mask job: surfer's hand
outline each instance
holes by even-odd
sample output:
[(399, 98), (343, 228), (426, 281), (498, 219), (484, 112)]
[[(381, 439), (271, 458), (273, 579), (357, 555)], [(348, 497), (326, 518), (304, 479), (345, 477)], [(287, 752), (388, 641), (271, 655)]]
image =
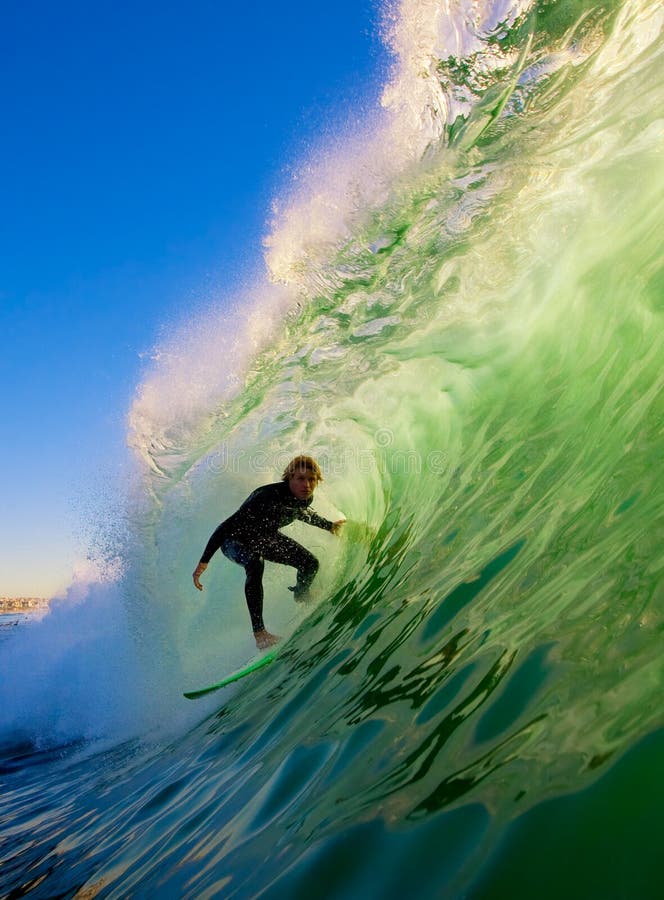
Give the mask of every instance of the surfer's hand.
[(207, 567), (207, 563), (199, 563), (195, 570), (193, 574), (193, 579), (195, 587), (200, 591), (202, 591), (203, 587), (199, 580), (201, 575), (205, 571)]
[(346, 523), (346, 519), (342, 519), (334, 522), (331, 529), (331, 533), (337, 535), (340, 531), (342, 526)]
[(254, 636), (257, 648), (261, 650), (266, 649), (278, 643), (280, 639), (279, 637), (272, 634), (263, 629), (263, 630), (254, 632)]

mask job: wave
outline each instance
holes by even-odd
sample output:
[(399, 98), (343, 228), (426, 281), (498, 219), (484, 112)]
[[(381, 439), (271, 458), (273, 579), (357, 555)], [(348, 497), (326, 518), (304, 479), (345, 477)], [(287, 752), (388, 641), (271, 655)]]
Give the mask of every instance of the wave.
[[(551, 800), (561, 812), (550, 828), (561, 847), (572, 816), (562, 798), (573, 794), (590, 817), (598, 796), (647, 759), (646, 779), (655, 776), (650, 748), (661, 725), (661, 482), (662, 352), (660, 7), (654, 3), (413, 2), (386, 11), (383, 29), (395, 55), (392, 77), (366, 130), (306, 161), (297, 191), (281, 197), (266, 245), (266, 276), (257, 276), (252, 290), (175, 333), (157, 350), (129, 412), (129, 440), (141, 461), (129, 497), (122, 578), (109, 588), (99, 621), (113, 620), (124, 671), (113, 716), (98, 718), (98, 691), (70, 666), (61, 670), (96, 727), (69, 722), (59, 735), (119, 734), (123, 713), (139, 733), (169, 717), (178, 736), (156, 766), (149, 810), (125, 791), (116, 802), (166, 835), (176, 806), (182, 836), (150, 862), (151, 845), (138, 842), (139, 869), (114, 875), (115, 850), (100, 865), (117, 889), (168, 883), (175, 890), (184, 860), (190, 894), (225, 889), (228, 894), (308, 890), (334, 862), (344, 884), (364, 884), (365, 865), (348, 847), (354, 836), (399, 884), (394, 866), (419, 846), (424, 896), (486, 887), (489, 872), (516, 866), (504, 841)], [(259, 483), (275, 480), (285, 461), (301, 451), (318, 457), (326, 477), (315, 504), (323, 515), (346, 514), (350, 527), (342, 540), (304, 530), (296, 534), (321, 557), (320, 602), (296, 615), (285, 573), (274, 567), (266, 579), (266, 625), (287, 635), (279, 665), (191, 712), (179, 691), (216, 679), (251, 653), (239, 568), (215, 558), (202, 597), (191, 591), (191, 571), (210, 532)], [(48, 736), (53, 710), (70, 709), (71, 693), (55, 691), (42, 681), (19, 696), (24, 709), (39, 690), (43, 700), (35, 727)], [(85, 672), (104, 644), (93, 642), (73, 658)], [(126, 783), (136, 785), (148, 757), (138, 754)], [(619, 847), (617, 820), (601, 823), (611, 846)], [(539, 854), (546, 839), (539, 834), (524, 846)], [(598, 872), (600, 850), (593, 845), (588, 871)], [(44, 621), (44, 645), (57, 626)]]

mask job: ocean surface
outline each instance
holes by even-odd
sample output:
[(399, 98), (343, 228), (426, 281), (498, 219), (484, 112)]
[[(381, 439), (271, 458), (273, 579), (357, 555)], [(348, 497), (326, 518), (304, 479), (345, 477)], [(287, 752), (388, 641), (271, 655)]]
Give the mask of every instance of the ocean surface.
[[(265, 248), (267, 275), (164, 340), (136, 393), (126, 429), (137, 462), (117, 491), (125, 499), (100, 527), (97, 551), (105, 578), (73, 586), (45, 617), (2, 628), (0, 646), (0, 896), (46, 898), (626, 898), (660, 898), (664, 764), (664, 526), (663, 11), (659, 2), (411, 0), (385, 16), (385, 37), (395, 57), (380, 108), (302, 161), (302, 177), (278, 198)], [(349, 519), (342, 538), (295, 524), (287, 530), (322, 560), (315, 598), (304, 611), (292, 601), (290, 570), (267, 566), (266, 626), (284, 637), (274, 664), (201, 701), (187, 701), (181, 693), (217, 680), (254, 656), (239, 568), (217, 555), (204, 575), (205, 592), (193, 591), (190, 575), (210, 532), (258, 484), (277, 480), (287, 459), (302, 451), (317, 456), (325, 475), (313, 505), (322, 515)]]

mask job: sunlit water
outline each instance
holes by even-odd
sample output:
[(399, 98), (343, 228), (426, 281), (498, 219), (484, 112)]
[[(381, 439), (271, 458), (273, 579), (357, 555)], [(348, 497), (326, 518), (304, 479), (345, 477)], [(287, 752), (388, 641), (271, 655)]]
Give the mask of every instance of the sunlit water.
[[(662, 690), (664, 527), (662, 187), (662, 12), (658, 3), (411, 3), (406, 4), (391, 39), (401, 57), (375, 130), (322, 158), (300, 194), (283, 199), (267, 252), (275, 286), (258, 285), (251, 304), (203, 321), (204, 353), (197, 331), (175, 335), (139, 388), (130, 417), (130, 439), (145, 467), (130, 494), (127, 534), (117, 538), (124, 576), (71, 597), (42, 621), (1, 634), (3, 692), (0, 884), (7, 897), (588, 897), (659, 897), (664, 745)], [(326, 476), (314, 503), (320, 513), (350, 520), (342, 540), (303, 526), (289, 529), (322, 559), (317, 601), (303, 613), (292, 602), (289, 571), (269, 568), (265, 623), (285, 637), (280, 657), (267, 669), (203, 701), (186, 702), (180, 692), (217, 679), (252, 655), (240, 570), (217, 556), (205, 576), (206, 592), (194, 596), (189, 575), (210, 532), (255, 485), (276, 479), (286, 460), (304, 450), (318, 457)]]

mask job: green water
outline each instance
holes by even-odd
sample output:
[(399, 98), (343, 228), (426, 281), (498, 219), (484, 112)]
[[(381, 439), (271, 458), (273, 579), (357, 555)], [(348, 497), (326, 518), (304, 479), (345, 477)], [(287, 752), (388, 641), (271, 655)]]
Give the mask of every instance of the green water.
[[(663, 756), (664, 509), (662, 187), (662, 12), (655, 2), (451, 6), (445, 14), (480, 45), (463, 56), (441, 51), (421, 77), (432, 90), (416, 152), (389, 171), (387, 187), (348, 190), (342, 227), (323, 229), (343, 198), (321, 187), (293, 200), (270, 242), (269, 263), (287, 298), (284, 315), (268, 315), (264, 296), (269, 340), (251, 340), (227, 390), (200, 391), (192, 352), (182, 337), (185, 378), (170, 361), (147, 377), (132, 412), (132, 442), (151, 466), (145, 477), (123, 600), (146, 661), (152, 692), (137, 691), (136, 704), (165, 704), (177, 718), (183, 687), (216, 681), (250, 656), (240, 571), (217, 557), (206, 572), (206, 592), (192, 602), (190, 573), (211, 530), (257, 484), (275, 479), (286, 460), (303, 450), (317, 456), (326, 475), (315, 505), (324, 516), (341, 512), (350, 520), (343, 540), (302, 527), (291, 531), (322, 559), (318, 603), (296, 616), (288, 592), (289, 574), (271, 568), (266, 579), (266, 625), (285, 635), (278, 662), (207, 701), (205, 722), (189, 726), (169, 743), (122, 745), (93, 760), (49, 761), (32, 774), (12, 775), (6, 804), (18, 821), (5, 856), (16, 897), (30, 883), (41, 896), (71, 896), (84, 887), (105, 896), (197, 897), (646, 898), (659, 896)], [(232, 347), (210, 341), (203, 372), (230, 365)], [(403, 6), (406, 26), (432, 10), (424, 3)], [(294, 240), (294, 224), (303, 220), (306, 234)]]

